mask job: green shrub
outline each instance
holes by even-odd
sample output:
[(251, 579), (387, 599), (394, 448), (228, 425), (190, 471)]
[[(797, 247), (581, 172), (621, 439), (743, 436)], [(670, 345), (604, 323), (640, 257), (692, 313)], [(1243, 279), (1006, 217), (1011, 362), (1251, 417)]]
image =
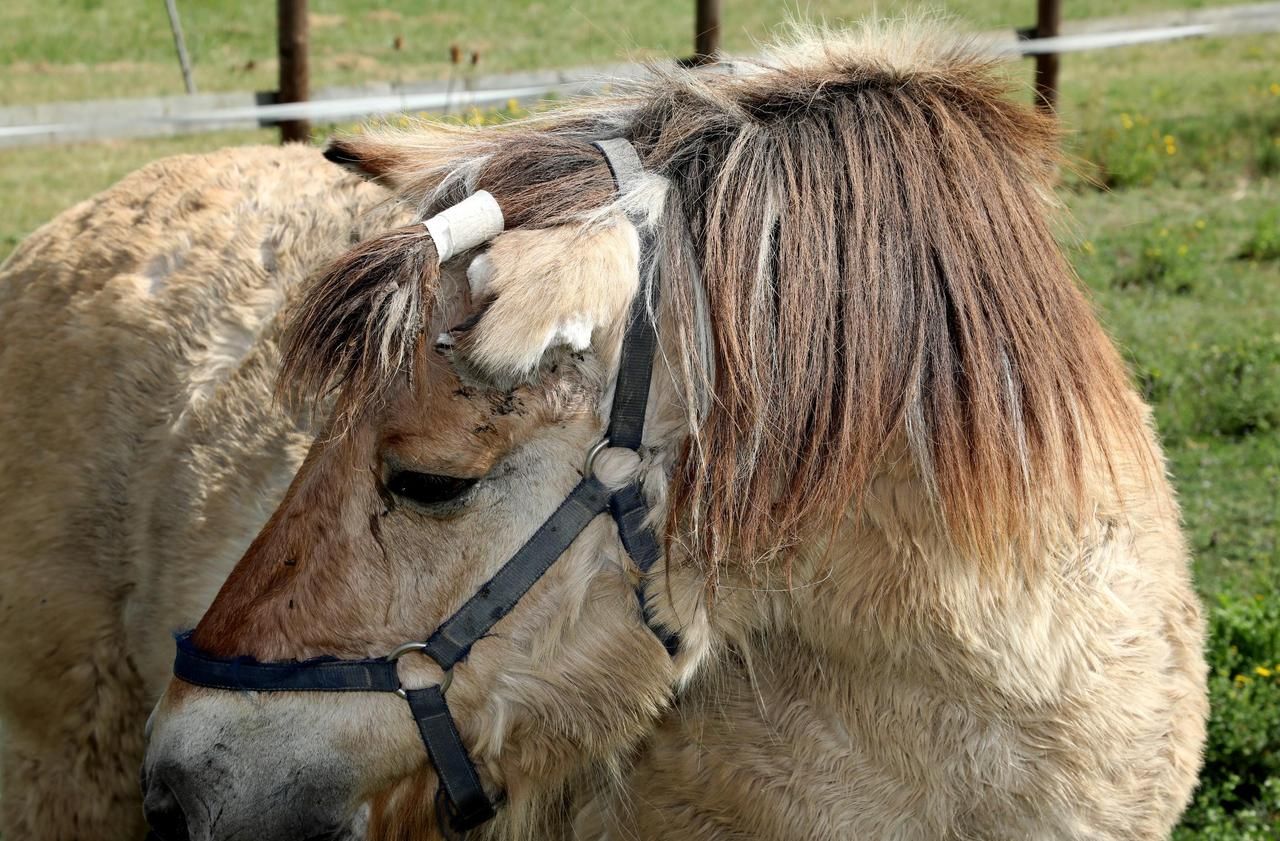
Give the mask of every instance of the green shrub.
[[(1149, 365), (1133, 362), (1131, 365), (1136, 386), (1146, 402), (1153, 405), (1158, 405), (1168, 398), (1172, 390), (1172, 384), (1169, 376), (1160, 368), (1154, 365)], [(1166, 424), (1161, 423), (1160, 428), (1166, 431)]]
[(1178, 841), (1249, 841), (1280, 838), (1280, 589), (1252, 596), (1221, 596), (1209, 612), (1209, 687), (1211, 708), (1205, 757), (1199, 788), (1174, 838)]
[(1172, 394), (1171, 399), (1192, 400), (1191, 413), (1194, 433), (1239, 437), (1261, 431), (1280, 429), (1280, 333), (1268, 336), (1246, 335), (1229, 344), (1211, 346), (1202, 352), (1200, 364), (1190, 370), (1181, 395)]
[(1152, 231), (1142, 239), (1130, 264), (1116, 273), (1113, 278), (1113, 285), (1119, 288), (1145, 288), (1173, 294), (1187, 294), (1198, 286), (1204, 270), (1204, 263), (1199, 242), (1199, 229), (1192, 226), (1178, 232), (1164, 226)]
[(1142, 115), (1132, 116), (1128, 113), (1122, 113), (1087, 139), (1082, 154), (1098, 167), (1097, 179), (1104, 187), (1115, 188), (1148, 185), (1152, 184), (1169, 164), (1169, 158), (1176, 156), (1178, 149), (1176, 139), (1161, 133), (1158, 127), (1152, 127), (1150, 119)]
[(1275, 107), (1276, 96), (1270, 88), (1254, 92), (1256, 106), (1235, 114), (1161, 115), (1154, 118), (1140, 113), (1113, 113), (1070, 141), (1071, 154), (1081, 163), (1077, 168), (1085, 175), (1084, 181), (1067, 179), (1073, 186), (1097, 185), (1110, 189), (1150, 186), (1159, 183), (1178, 185), (1201, 183), (1230, 168), (1251, 170), (1263, 176), (1280, 172), (1280, 116)]
[(1280, 260), (1280, 210), (1274, 209), (1269, 212), (1263, 213), (1255, 220), (1253, 229), (1242, 249), (1239, 256), (1244, 259), (1259, 260)]
[(1262, 137), (1258, 143), (1257, 162), (1259, 173), (1263, 175), (1274, 175), (1280, 172), (1280, 135)]

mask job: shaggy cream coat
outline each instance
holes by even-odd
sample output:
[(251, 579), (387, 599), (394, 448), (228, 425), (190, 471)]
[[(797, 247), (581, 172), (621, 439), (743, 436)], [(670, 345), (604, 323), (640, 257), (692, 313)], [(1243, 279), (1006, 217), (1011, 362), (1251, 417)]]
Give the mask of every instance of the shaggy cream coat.
[(394, 223), (385, 192), (325, 162), (315, 150), (289, 147), (241, 149), (161, 160), (66, 212), (25, 240), (0, 271), (0, 600), (0, 712), (3, 728), (0, 834), (6, 841), (141, 838), (143, 829), (138, 780), (146, 717), (169, 679), (173, 629), (193, 626), (282, 494), (311, 442), (312, 429), (279, 409), (271, 396), (278, 360), (276, 315), (305, 278), (353, 243)]
[[(478, 655), (449, 696), (484, 775), (508, 788), (512, 806), (487, 832), (517, 838), (533, 825), (560, 837), (598, 839), (851, 839), (885, 841), (1166, 838), (1194, 786), (1205, 731), (1203, 632), (1171, 489), (1141, 463), (1153, 434), (1145, 427), (1101, 431), (1111, 464), (1084, 463), (1083, 514), (1070, 534), (1050, 527), (1041, 553), (1008, 565), (985, 567), (958, 550), (902, 437), (891, 441), (858, 507), (781, 569), (725, 568), (709, 606), (700, 569), (673, 567), (657, 615), (686, 636), (676, 668), (653, 666), (653, 642), (616, 599), (617, 540), (597, 522), (503, 627), (529, 672)], [(27, 240), (0, 272), (0, 709), (4, 730), (1, 831), (5, 839), (138, 839), (143, 832), (136, 779), (147, 713), (167, 684), (172, 629), (193, 626), (242, 555), (248, 559), (223, 595), (222, 625), (247, 615), (269, 632), (271, 613), (234, 603), (277, 558), (278, 522), (245, 554), (275, 508), (318, 430), (271, 399), (282, 320), (306, 280), (352, 245), (408, 221), (386, 193), (301, 148), (235, 150), (159, 162), (64, 214)], [(470, 278), (473, 291), (501, 290), (490, 317), (511, 328), (472, 336), (477, 368), (521, 368), (558, 342), (574, 347), (587, 320), (609, 361), (631, 286), (591, 290), (592, 274), (572, 275), (581, 295), (541, 293), (560, 274), (537, 267), (595, 265), (612, 277), (635, 263), (635, 231), (598, 224), (582, 232), (505, 233)], [(415, 457), (488, 472), (513, 442), (537, 436), (540, 459), (568, 463), (597, 427), (583, 395), (601, 400), (608, 363), (584, 381), (527, 397), (532, 410), (490, 427), (456, 373), (432, 360), (386, 422), (424, 441)], [(368, 737), (385, 766), (353, 769), (400, 780), (371, 796), (378, 837), (435, 837), (424, 787), (432, 782), (412, 730), (376, 701)], [(345, 709), (319, 697), (246, 705), (241, 698), (174, 684), (157, 710), (160, 751), (200, 750), (190, 721), (337, 720)], [(658, 366), (652, 428), (664, 454), (646, 467), (663, 476), (685, 421), (669, 371)], [(483, 576), (480, 568), (427, 587), (412, 604), (443, 614)], [(539, 800), (537, 768), (567, 780), (565, 806), (531, 819), (520, 807)], [(342, 447), (363, 447), (374, 433), (360, 430), (315, 467), (332, 497), (341, 493)], [(290, 640), (215, 626), (238, 650), (283, 651)], [(674, 680), (680, 689), (669, 705), (630, 695)], [(614, 453), (601, 472), (618, 482), (637, 467)], [(243, 750), (242, 779), (265, 761), (252, 743)], [(476, 542), (519, 542), (496, 526)], [(613, 620), (631, 635), (592, 636)], [(512, 508), (512, 531), (537, 517)]]

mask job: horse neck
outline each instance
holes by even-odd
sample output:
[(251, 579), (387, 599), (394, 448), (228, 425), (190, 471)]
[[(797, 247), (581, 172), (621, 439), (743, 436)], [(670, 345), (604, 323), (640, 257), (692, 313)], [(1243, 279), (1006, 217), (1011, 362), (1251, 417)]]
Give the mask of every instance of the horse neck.
[(954, 646), (971, 632), (974, 604), (1012, 602), (1044, 582), (1052, 553), (1017, 558), (1017, 563), (997, 569), (985, 565), (955, 545), (925, 486), (906, 458), (896, 460), (876, 478), (866, 499), (852, 503), (836, 529), (818, 532), (790, 558), (734, 574), (719, 590), (711, 621), (728, 648), (741, 652), (748, 659), (810, 661), (828, 688), (871, 667), (904, 668), (923, 657)]

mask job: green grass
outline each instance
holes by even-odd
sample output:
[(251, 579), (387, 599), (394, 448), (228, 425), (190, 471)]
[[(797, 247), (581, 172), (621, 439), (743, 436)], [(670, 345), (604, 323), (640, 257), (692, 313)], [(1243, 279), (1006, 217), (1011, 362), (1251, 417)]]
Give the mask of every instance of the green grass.
[(1138, 385), (1151, 402), (1181, 498), (1201, 592), (1211, 598), (1224, 591), (1254, 594), (1280, 578), (1280, 294), (1280, 260), (1275, 250), (1280, 234), (1280, 71), (1269, 58), (1272, 38), (1241, 38), (1228, 41), (1195, 41), (1066, 57), (1062, 112), (1076, 169), (1065, 173), (1062, 194), (1069, 212), (1061, 239), (1092, 294), (1102, 318), (1131, 365)]
[[(693, 0), (595, 0), (591, 3), (448, 0), (371, 4), (354, 0), (311, 0), (311, 78), (315, 87), (378, 80), (420, 80), (446, 77), (450, 43), (480, 54), (480, 72), (611, 62), (623, 58), (682, 55), (692, 50)], [(0, 61), (7, 66), (0, 74), (0, 104), (132, 95), (179, 93), (183, 90), (163, 3), (158, 0), (7, 0), (0, 7)], [(203, 91), (274, 89), (277, 74), (273, 3), (232, 0), (177, 0), (198, 84)], [(952, 0), (945, 2), (862, 0), (813, 0), (780, 2), (725, 2), (722, 17), (723, 42), (729, 50), (747, 50), (790, 13), (835, 23), (863, 17), (875, 10), (887, 16), (915, 9), (943, 10), (977, 29), (1014, 28), (1032, 24), (1035, 4), (1029, 0)], [(1168, 7), (1157, 0), (1074, 0), (1066, 5), (1068, 19), (1118, 15)], [(1228, 0), (1194, 1), (1175, 5), (1220, 5)]]
[[(1280, 261), (1250, 261), (1237, 258), (1252, 221), (1280, 202), (1280, 182), (1268, 179), (1251, 182), (1242, 195), (1221, 191), (1212, 185), (1192, 188), (1163, 185), (1105, 193), (1086, 190), (1070, 197), (1074, 220), (1071, 248), (1073, 260), (1093, 292), (1100, 314), (1133, 367), (1136, 381), (1152, 404), (1179, 489), (1196, 559), (1202, 592), (1213, 593), (1229, 582), (1252, 590), (1280, 571), (1277, 539), (1280, 535), (1280, 295)], [(1164, 275), (1154, 267), (1167, 264), (1147, 256), (1157, 249), (1170, 256)]]
[[(1152, 404), (1181, 501), (1199, 589), (1210, 611), (1213, 719), (1204, 783), (1177, 841), (1280, 838), (1280, 646), (1280, 361), (1280, 76), (1273, 36), (1154, 45), (1063, 58), (1062, 115), (1073, 165), (1063, 171), (1061, 240), (1093, 296), (1100, 315), (1133, 369), (1135, 382)], [(314, 11), (343, 18), (315, 28), (316, 85), (376, 78), (423, 78), (448, 72), (441, 60), (451, 40), (483, 49), (485, 70), (609, 61), (629, 55), (682, 53), (690, 26), (687, 2), (596, 3), (590, 11), (558, 11), (549, 5), (440, 3), (417, 15), (404, 3), (398, 19), (351, 11), (355, 4), (313, 0)], [(178, 90), (162, 5), (20, 0), (0, 7), (0, 52), (12, 72), (0, 73), (0, 98), (13, 100)], [(172, 153), (274, 139), (268, 131), (169, 139), (0, 151), (0, 258), (37, 225), (149, 160)], [(205, 87), (271, 87), (270, 3), (244, 16), (225, 0), (180, 1)], [(726, 3), (726, 41), (740, 49), (783, 17), (778, 6), (758, 0), (748, 8)], [(1032, 4), (1026, 0), (969, 1), (949, 6), (979, 29), (1027, 22)], [(1070, 5), (1072, 16), (1109, 15), (1153, 7), (1154, 3), (1085, 1)], [(869, 0), (848, 3), (814, 2), (804, 8), (833, 20), (869, 8)], [(1013, 65), (1014, 78), (1029, 79), (1029, 64)], [(346, 67), (344, 53), (373, 60)], [(406, 37), (403, 51), (390, 47), (396, 33)]]
[(1066, 88), (1065, 119), (1078, 128), (1067, 144), (1079, 160), (1075, 172), (1066, 174), (1063, 194), (1072, 215), (1061, 236), (1107, 325), (1132, 367), (1136, 384), (1151, 402), (1182, 506), (1198, 587), (1208, 608), (1211, 718), (1201, 785), (1174, 841), (1258, 841), (1280, 838), (1280, 294), (1280, 72), (1268, 59), (1266, 38), (1182, 43), (1069, 60), (1078, 73)]

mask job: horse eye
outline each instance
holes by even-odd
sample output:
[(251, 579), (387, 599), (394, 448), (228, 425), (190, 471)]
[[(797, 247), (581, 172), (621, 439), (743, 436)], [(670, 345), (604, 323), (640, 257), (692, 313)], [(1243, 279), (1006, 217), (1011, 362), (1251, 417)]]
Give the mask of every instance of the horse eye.
[(454, 500), (476, 484), (477, 480), (411, 471), (395, 471), (387, 481), (386, 487), (392, 494), (422, 505), (428, 505)]

